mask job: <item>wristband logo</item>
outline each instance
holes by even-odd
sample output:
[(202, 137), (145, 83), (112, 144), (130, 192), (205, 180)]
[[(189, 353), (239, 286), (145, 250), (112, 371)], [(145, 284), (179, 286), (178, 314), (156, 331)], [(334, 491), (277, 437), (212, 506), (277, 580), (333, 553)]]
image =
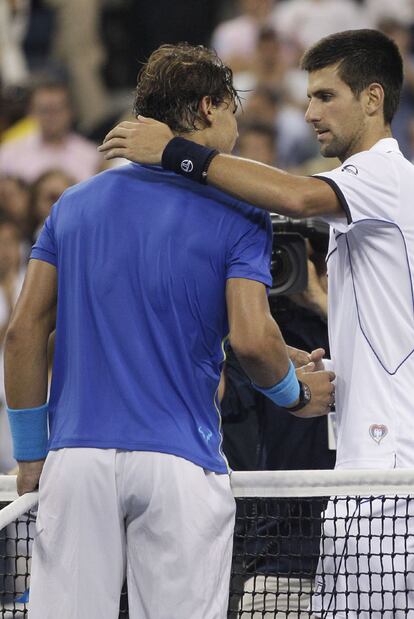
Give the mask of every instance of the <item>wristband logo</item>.
[(183, 172), (187, 173), (191, 173), (192, 172), (194, 168), (192, 160), (186, 159), (182, 161), (180, 166)]

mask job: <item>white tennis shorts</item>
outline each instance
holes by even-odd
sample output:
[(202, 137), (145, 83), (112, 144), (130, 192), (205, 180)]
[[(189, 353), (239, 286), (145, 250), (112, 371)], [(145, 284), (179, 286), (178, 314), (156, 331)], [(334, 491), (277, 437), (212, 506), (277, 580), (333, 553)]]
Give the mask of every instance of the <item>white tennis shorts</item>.
[(163, 453), (118, 451), (111, 449), (67, 448), (49, 453), (40, 481), (39, 507), (33, 552), (29, 607), (29, 619), (118, 619), (120, 594), (124, 580), (127, 575), (130, 619), (225, 619), (227, 612), (235, 507), (228, 476), (209, 472), (184, 459)]
[(366, 619), (379, 616), (383, 619), (399, 619), (414, 616), (414, 503), (406, 498), (377, 497), (373, 499), (339, 498), (330, 501), (325, 512), (319, 562), (311, 606), (314, 616), (326, 619)]

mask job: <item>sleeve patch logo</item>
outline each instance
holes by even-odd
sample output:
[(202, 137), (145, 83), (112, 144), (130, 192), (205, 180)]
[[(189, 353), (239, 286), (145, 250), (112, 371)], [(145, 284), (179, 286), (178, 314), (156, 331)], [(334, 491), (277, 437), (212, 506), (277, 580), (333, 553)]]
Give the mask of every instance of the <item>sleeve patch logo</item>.
[(343, 173), (344, 171), (354, 175), (358, 175), (359, 172), (355, 165), (351, 164), (346, 164), (341, 170)]

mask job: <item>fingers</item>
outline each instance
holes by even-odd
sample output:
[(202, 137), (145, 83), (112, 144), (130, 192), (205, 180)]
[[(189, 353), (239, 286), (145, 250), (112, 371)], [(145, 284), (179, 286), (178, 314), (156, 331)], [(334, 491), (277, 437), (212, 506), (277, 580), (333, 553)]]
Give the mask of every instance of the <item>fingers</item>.
[(110, 150), (103, 153), (103, 156), (105, 160), (109, 160), (119, 158), (127, 158), (126, 155), (126, 149), (124, 148), (115, 148)]
[(108, 151), (114, 148), (121, 148), (125, 147), (125, 141), (123, 138), (117, 137), (113, 137), (109, 139), (105, 138), (105, 140), (98, 148), (99, 151), (102, 152)]
[[(126, 121), (117, 125), (107, 133), (103, 141), (103, 143), (107, 142), (113, 138), (123, 138), (127, 137), (132, 128), (124, 125), (126, 125)], [(139, 123), (127, 123), (133, 126)]]
[(307, 373), (314, 372), (315, 368), (315, 363), (312, 361), (302, 367), (299, 369), (303, 372), (301, 373)]
[(325, 355), (325, 351), (323, 348), (319, 348), (314, 350), (310, 353), (310, 359), (313, 361), (317, 362), (321, 360), (322, 360)]
[[(158, 125), (166, 125), (160, 121), (156, 120), (152, 118), (145, 117), (141, 115), (138, 115), (137, 119), (139, 122), (139, 124)], [(132, 122), (128, 123), (132, 125), (133, 125), (137, 123), (130, 123)]]

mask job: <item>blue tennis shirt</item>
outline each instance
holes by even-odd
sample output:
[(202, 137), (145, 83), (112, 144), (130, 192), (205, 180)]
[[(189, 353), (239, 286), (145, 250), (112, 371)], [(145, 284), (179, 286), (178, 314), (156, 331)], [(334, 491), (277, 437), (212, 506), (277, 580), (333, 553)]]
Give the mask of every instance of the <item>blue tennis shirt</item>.
[(157, 167), (130, 164), (100, 174), (67, 190), (54, 206), (32, 251), (31, 258), (46, 261), (56, 266), (58, 274), (58, 295), (55, 351), (50, 398), (50, 449), (69, 447), (89, 447), (164, 452), (185, 458), (211, 471), (227, 472), (227, 465), (221, 449), (221, 424), (217, 392), (223, 358), (222, 342), (228, 332), (224, 285), (228, 278), (248, 278), (270, 285), (271, 223), (267, 214), (211, 188), (199, 185)]

